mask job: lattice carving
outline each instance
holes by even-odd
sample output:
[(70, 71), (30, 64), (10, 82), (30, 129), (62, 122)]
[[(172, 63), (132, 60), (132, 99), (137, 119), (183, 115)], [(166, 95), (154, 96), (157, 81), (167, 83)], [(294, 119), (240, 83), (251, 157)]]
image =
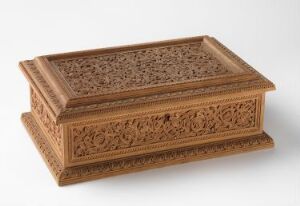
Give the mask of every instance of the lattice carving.
[(32, 89), (31, 96), (31, 105), (32, 109), (38, 117), (40, 121), (43, 125), (43, 127), (54, 143), (57, 147), (61, 155), (62, 153), (63, 147), (61, 129), (58, 125), (55, 124), (45, 106), (36, 93)]
[(133, 147), (152, 144), (162, 142), (194, 137), (235, 130), (254, 127), (256, 118), (256, 99), (251, 99), (233, 103), (230, 103), (180, 111), (172, 111), (167, 113), (135, 118), (114, 122), (114, 121), (102, 124), (93, 125), (77, 126), (72, 129), (73, 137), (73, 156), (76, 158), (104, 152)]
[(197, 80), (204, 78), (233, 73), (228, 69), (217, 59), (211, 54), (204, 50), (200, 43), (183, 44), (170, 46), (150, 48), (126, 52), (121, 52), (103, 55), (67, 59), (53, 60), (52, 62), (59, 70), (74, 92), (78, 95), (94, 95), (125, 91), (141, 87), (174, 83)]

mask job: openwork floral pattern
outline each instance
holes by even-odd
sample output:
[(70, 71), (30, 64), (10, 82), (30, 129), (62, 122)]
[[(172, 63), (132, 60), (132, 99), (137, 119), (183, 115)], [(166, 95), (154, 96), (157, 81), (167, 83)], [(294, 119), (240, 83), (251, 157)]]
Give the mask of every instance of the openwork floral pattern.
[(43, 127), (49, 135), (53, 141), (57, 146), (57, 147), (61, 153), (62, 151), (63, 146), (62, 143), (61, 130), (59, 126), (55, 124), (55, 123), (50, 116), (44, 105), (39, 98), (36, 93), (32, 90), (31, 101), (32, 102), (31, 106), (34, 111), (38, 116), (40, 121), (43, 125)]
[(129, 119), (116, 122), (112, 122), (101, 124), (74, 127), (72, 130), (73, 136), (73, 157), (81, 157), (103, 152), (157, 143), (179, 139), (187, 138), (239, 129), (254, 127), (256, 114), (256, 99), (251, 99), (238, 102), (186, 110), (184, 111), (174, 111), (167, 113)]
[(193, 43), (143, 49), (126, 52), (120, 52), (103, 55), (55, 60), (52, 62), (61, 73), (76, 95), (96, 95), (135, 89), (140, 87), (170, 84), (202, 79), (202, 78), (227, 74), (232, 72), (223, 66), (219, 60), (205, 50), (202, 46), (201, 43)]

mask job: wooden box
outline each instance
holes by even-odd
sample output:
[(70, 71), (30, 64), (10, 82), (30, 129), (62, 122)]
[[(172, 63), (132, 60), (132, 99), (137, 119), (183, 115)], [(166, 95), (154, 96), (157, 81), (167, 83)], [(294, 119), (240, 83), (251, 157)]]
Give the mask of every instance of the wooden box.
[(207, 36), (196, 37), (133, 45), (42, 56), (20, 62), (19, 66), (29, 81), (31, 94), (31, 111), (22, 115), (22, 120), (42, 156), (59, 185), (67, 184), (174, 164), (260, 149), (273, 147), (273, 141), (263, 130), (263, 120), (265, 92), (275, 89), (275, 85), (264, 77), (214, 38)]

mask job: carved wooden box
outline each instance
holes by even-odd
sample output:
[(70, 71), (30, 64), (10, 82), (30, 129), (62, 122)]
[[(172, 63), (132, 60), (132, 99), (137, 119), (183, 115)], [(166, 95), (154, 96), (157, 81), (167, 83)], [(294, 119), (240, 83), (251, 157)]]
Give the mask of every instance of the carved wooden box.
[(67, 184), (179, 163), (260, 149), (273, 147), (273, 141), (263, 130), (263, 119), (265, 92), (276, 89), (273, 84), (215, 39), (207, 36), (197, 37), (126, 46), (100, 49), (52, 55), (40, 56), (30, 60), (20, 62), (20, 67), (30, 83), (31, 99), (31, 112), (22, 114), (22, 120), (37, 147), (59, 185)]

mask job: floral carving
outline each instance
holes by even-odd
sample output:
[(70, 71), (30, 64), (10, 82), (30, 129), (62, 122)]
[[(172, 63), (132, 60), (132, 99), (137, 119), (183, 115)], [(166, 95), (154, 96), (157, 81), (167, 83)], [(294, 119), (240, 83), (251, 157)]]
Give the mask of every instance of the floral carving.
[(220, 61), (202, 47), (201, 42), (193, 43), (151, 48), (135, 50), (127, 52), (120, 52), (102, 55), (55, 60), (51, 61), (56, 67), (70, 86), (76, 95), (93, 95), (125, 91), (135, 89), (141, 87), (147, 87), (155, 85), (162, 85), (197, 80), (208, 77), (229, 74), (233, 72), (228, 70)]
[(125, 173), (131, 170), (135, 171), (166, 165), (173, 163), (180, 162), (181, 160), (190, 161), (197, 159), (205, 159), (209, 157), (215, 157), (223, 155), (237, 153), (237, 152), (254, 150), (263, 148), (268, 148), (273, 147), (273, 140), (265, 133), (248, 137), (234, 139), (199, 145), (194, 145), (190, 147), (152, 153), (129, 157), (124, 159), (119, 159), (78, 166), (74, 167), (64, 168), (50, 146), (41, 132), (39, 127), (35, 122), (31, 114), (27, 113), (22, 115), (22, 119), (26, 127), (31, 135), (33, 140), (36, 144), (38, 149), (43, 156), (49, 167), (60, 185), (63, 185), (73, 183), (84, 180), (89, 180), (113, 175)]
[(32, 89), (31, 102), (31, 106), (33, 111), (37, 114), (40, 121), (43, 125), (43, 127), (49, 135), (53, 141), (57, 146), (57, 147), (61, 153), (62, 151), (63, 146), (62, 143), (61, 130), (59, 126), (55, 124), (55, 123), (50, 116), (50, 115), (42, 102), (35, 92)]
[(103, 152), (139, 146), (192, 137), (217, 133), (246, 128), (250, 128), (255, 126), (256, 108), (256, 99), (251, 99), (238, 102), (192, 109), (181, 111), (174, 111), (167, 113), (135, 118), (113, 122), (73, 127), (72, 131), (73, 135), (73, 157), (81, 157)]

